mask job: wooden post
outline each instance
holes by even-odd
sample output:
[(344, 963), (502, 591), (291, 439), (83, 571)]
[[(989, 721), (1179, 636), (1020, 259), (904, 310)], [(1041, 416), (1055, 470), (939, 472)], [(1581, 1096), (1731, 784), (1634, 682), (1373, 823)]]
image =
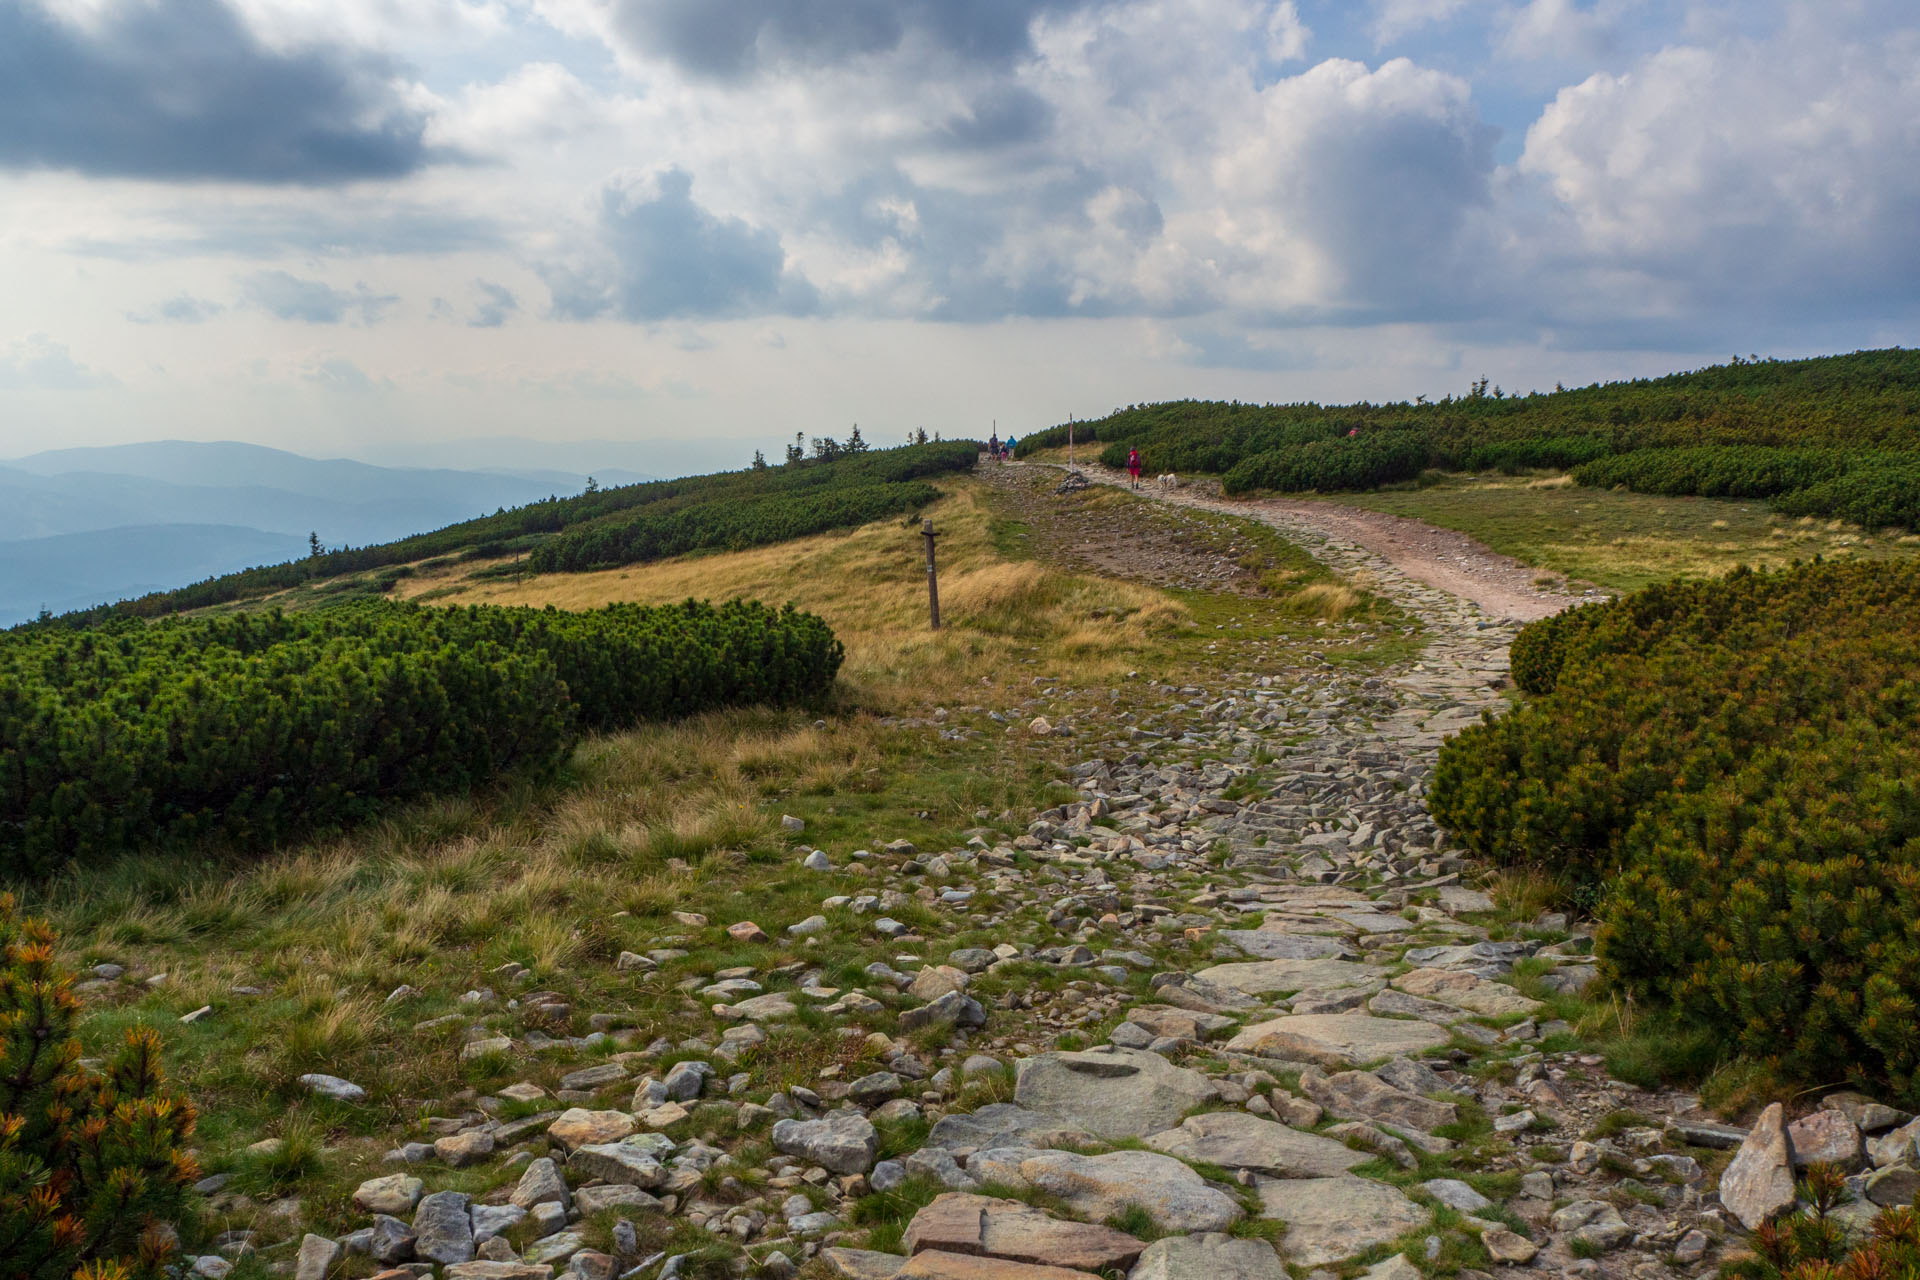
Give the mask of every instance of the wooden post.
[(1076, 469), (1075, 462), (1074, 433), (1075, 435), (1074, 418), (1070, 414), (1069, 427), (1069, 442), (1070, 450), (1069, 467), (1070, 471)]
[(923, 522), (923, 532), (926, 548), (927, 572), (931, 629), (936, 630), (940, 628), (940, 620), (935, 551), (935, 542), (936, 536), (931, 518), (925, 518)]

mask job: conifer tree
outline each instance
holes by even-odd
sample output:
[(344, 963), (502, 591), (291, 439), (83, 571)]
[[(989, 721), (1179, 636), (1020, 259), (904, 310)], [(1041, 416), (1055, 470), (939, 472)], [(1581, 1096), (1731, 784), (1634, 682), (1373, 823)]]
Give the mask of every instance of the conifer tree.
[(0, 894), (0, 1254), (8, 1276), (29, 1280), (158, 1280), (174, 1251), (172, 1224), (182, 1217), (199, 1170), (184, 1148), (196, 1121), (190, 1103), (168, 1092), (159, 1066), (159, 1037), (148, 1027), (129, 1031), (119, 1052), (98, 1074), (82, 1066), (74, 1028), (80, 1007), (69, 976), (54, 962), (54, 931), (42, 920), (17, 918), (12, 894)]

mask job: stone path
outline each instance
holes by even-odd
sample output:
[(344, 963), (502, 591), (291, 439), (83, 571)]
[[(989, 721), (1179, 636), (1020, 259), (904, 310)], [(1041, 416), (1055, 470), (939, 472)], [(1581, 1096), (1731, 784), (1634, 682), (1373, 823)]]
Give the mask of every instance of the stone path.
[[(339, 1239), (308, 1233), (295, 1249), (237, 1230), (194, 1265), (211, 1280), (258, 1246), (300, 1280), (387, 1267), (389, 1280), (546, 1280), (560, 1270), (587, 1280), (673, 1280), (695, 1264), (685, 1246), (654, 1247), (675, 1221), (737, 1246), (735, 1272), (887, 1280), (1276, 1280), (1360, 1258), (1368, 1280), (1409, 1280), (1442, 1263), (1464, 1275), (1709, 1276), (1740, 1230), (1790, 1200), (1793, 1152), (1818, 1149), (1863, 1170), (1862, 1189), (1912, 1182), (1920, 1124), (1886, 1106), (1837, 1097), (1792, 1135), (1776, 1115), (1753, 1133), (1716, 1125), (1692, 1097), (1613, 1081), (1545, 1002), (1591, 983), (1590, 939), (1559, 915), (1509, 922), (1423, 806), (1441, 740), (1501, 703), (1513, 623), (1400, 571), (1373, 552), (1263, 514), (1344, 574), (1362, 573), (1426, 625), (1427, 649), (1405, 668), (1370, 678), (1328, 665), (1236, 674), (1217, 687), (1173, 689), (1150, 717), (1005, 724), (1005, 733), (1079, 733), (1087, 752), (1069, 778), (1077, 794), (1010, 840), (984, 829), (959, 848), (926, 852), (899, 841), (843, 855), (797, 847), (794, 860), (821, 878), (819, 913), (795, 921), (729, 921), (731, 937), (794, 939), (800, 962), (715, 969), (668, 938), (619, 967), (668, 972), (712, 1011), (710, 1036), (647, 1042), (645, 1029), (557, 1039), (501, 1016), (472, 1021), (468, 1048), (578, 1062), (556, 1087), (523, 1082), (495, 1097), (452, 1099), (352, 1197), (367, 1225)], [(851, 1080), (835, 1065), (806, 1087), (755, 1088), (754, 1055), (805, 1007), (873, 1062)], [(878, 955), (857, 986), (833, 986), (803, 959), (810, 938), (838, 933), (871, 939)], [(960, 947), (890, 916), (911, 902), (997, 944)], [(1733, 1147), (1744, 1146), (1722, 1207), (1716, 1175)], [(872, 1249), (875, 1212), (903, 1227)], [(216, 1208), (236, 1209), (233, 1195), (210, 1184)], [(1037, 686), (1027, 711), (1058, 704)]]

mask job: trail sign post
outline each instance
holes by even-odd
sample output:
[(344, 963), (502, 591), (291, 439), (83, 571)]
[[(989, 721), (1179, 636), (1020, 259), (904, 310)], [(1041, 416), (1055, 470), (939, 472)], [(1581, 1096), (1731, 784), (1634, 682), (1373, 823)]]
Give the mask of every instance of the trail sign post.
[(940, 617), (937, 579), (935, 545), (936, 534), (931, 518), (925, 518), (922, 531), (925, 542), (930, 615), (930, 629), (937, 631), (940, 627)]

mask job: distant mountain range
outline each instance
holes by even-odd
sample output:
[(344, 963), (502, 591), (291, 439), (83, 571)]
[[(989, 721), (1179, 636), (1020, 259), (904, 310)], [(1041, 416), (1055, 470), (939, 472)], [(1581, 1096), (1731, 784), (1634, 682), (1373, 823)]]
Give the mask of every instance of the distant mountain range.
[[(341, 459), (323, 460), (245, 443), (163, 441), (119, 446), (56, 450), (0, 463), (0, 626), (27, 620), (44, 608), (56, 612), (116, 600), (306, 553), (310, 533), (330, 548), (386, 541), (586, 486), (587, 474), (562, 471), (385, 467)], [(651, 478), (628, 470), (609, 470), (593, 476), (605, 488)]]

